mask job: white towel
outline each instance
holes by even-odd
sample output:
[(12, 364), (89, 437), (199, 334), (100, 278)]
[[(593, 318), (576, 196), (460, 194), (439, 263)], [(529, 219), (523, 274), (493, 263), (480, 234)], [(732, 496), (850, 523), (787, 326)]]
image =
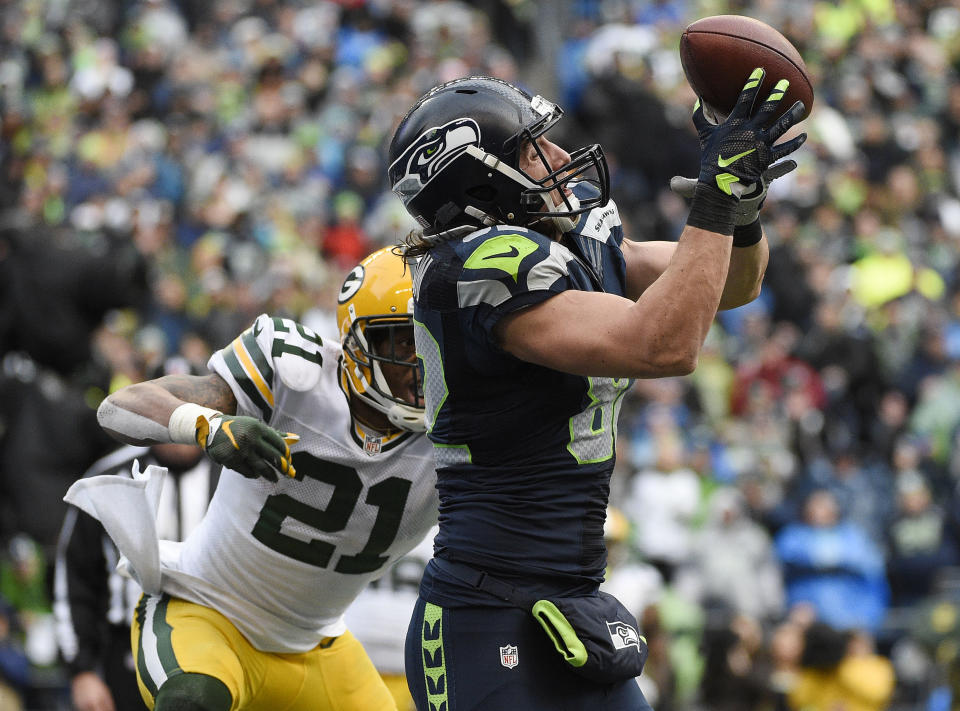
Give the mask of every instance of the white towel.
[(161, 572), (156, 520), (166, 468), (150, 464), (142, 474), (139, 470), (139, 462), (133, 461), (132, 478), (116, 475), (103, 475), (80, 479), (70, 486), (63, 500), (74, 505), (100, 521), (123, 557), (118, 565), (118, 569), (127, 572), (149, 594), (161, 593)]

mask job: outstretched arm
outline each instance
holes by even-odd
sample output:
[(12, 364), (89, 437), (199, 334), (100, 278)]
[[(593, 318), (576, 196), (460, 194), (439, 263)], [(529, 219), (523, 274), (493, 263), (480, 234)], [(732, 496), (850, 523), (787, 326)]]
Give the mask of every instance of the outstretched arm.
[(689, 226), (683, 232), (666, 269), (635, 301), (604, 292), (565, 291), (536, 305), (505, 316), (496, 327), (503, 348), (519, 358), (558, 370), (581, 375), (641, 378), (688, 374), (695, 368), (700, 348), (715, 315), (726, 277), (732, 241), (732, 237)]
[[(756, 295), (766, 262), (766, 251), (758, 221), (751, 222), (752, 232), (737, 233), (739, 207), (749, 188), (762, 184), (762, 176), (772, 165), (801, 146), (806, 137), (805, 133), (779, 145), (777, 141), (804, 113), (800, 101), (772, 122), (788, 84), (781, 80), (756, 112), (752, 110), (765, 71), (758, 67), (749, 78), (731, 114), (719, 125), (708, 122), (699, 103), (693, 115), (701, 140), (701, 165), (687, 224), (672, 254), (660, 242), (647, 247), (654, 266), (634, 263), (628, 278), (628, 294), (636, 300), (599, 292), (566, 291), (536, 305), (505, 316), (496, 327), (501, 346), (518, 358), (579, 375), (640, 378), (687, 374), (695, 368), (704, 339), (725, 293), (727, 305)], [(743, 253), (737, 256), (733, 279), (729, 279), (734, 242)], [(654, 278), (644, 290), (637, 287)], [(658, 259), (667, 264), (659, 271)]]
[(171, 375), (128, 386), (109, 395), (103, 402), (98, 410), (98, 420), (107, 433), (122, 442), (141, 446), (173, 442), (168, 426), (172, 413), (181, 406), (190, 402), (231, 416), (236, 413), (237, 402), (228, 384), (218, 375), (212, 374), (207, 376)]
[[(764, 238), (755, 244), (747, 247), (735, 247), (731, 252), (729, 266), (718, 309), (723, 310), (734, 308), (750, 302), (758, 296), (769, 257), (768, 242)], [(635, 300), (666, 271), (678, 243), (665, 241), (635, 242), (626, 238), (622, 245), (627, 271), (628, 298)]]
[(296, 473), (291, 463), (289, 445), (299, 440), (297, 435), (279, 432), (255, 418), (236, 415), (237, 401), (226, 381), (217, 374), (205, 376), (165, 376), (154, 380), (128, 386), (108, 396), (98, 408), (98, 420), (102, 428), (116, 439), (130, 444), (147, 445), (169, 442), (198, 445), (215, 461), (249, 478), (261, 477), (277, 482), (277, 472), (293, 477)]

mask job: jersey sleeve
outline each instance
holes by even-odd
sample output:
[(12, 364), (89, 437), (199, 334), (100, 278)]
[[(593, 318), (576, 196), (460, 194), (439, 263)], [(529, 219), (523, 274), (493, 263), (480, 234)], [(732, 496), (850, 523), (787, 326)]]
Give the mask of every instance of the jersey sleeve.
[(260, 314), (252, 325), (229, 344), (211, 356), (207, 366), (227, 381), (237, 400), (239, 414), (249, 415), (270, 423), (274, 415), (281, 392), (285, 388), (304, 391), (314, 386), (319, 379), (323, 362), (321, 338), (310, 329), (289, 319)]
[(488, 342), (494, 343), (493, 329), (504, 316), (520, 309), (532, 306), (566, 290), (587, 288), (577, 269), (571, 269), (574, 258), (566, 247), (532, 230), (512, 227), (492, 230), (474, 244), (466, 243), (469, 251), (465, 256), (457, 285), (457, 296), (461, 312), (468, 316), (468, 330), (479, 330)]

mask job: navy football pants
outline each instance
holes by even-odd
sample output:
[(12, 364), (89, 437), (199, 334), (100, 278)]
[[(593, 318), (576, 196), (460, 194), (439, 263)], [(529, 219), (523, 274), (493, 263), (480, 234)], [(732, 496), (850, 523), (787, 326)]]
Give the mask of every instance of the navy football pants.
[(406, 677), (418, 711), (468, 711), (516, 709), (529, 711), (652, 711), (635, 680), (630, 679), (610, 685), (597, 684), (576, 674), (560, 656), (530, 613), (516, 608), (462, 608), (444, 609), (419, 598), (406, 637)]

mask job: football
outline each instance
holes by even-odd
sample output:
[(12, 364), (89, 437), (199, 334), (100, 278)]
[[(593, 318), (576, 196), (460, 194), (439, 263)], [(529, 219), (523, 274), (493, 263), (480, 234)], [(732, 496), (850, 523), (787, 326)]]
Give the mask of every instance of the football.
[(757, 19), (735, 15), (718, 15), (703, 18), (690, 24), (682, 34), (680, 42), (680, 59), (687, 81), (704, 103), (724, 115), (731, 111), (751, 72), (758, 66), (767, 70), (755, 106), (763, 102), (780, 79), (787, 79), (790, 83), (782, 102), (784, 112), (798, 100), (803, 101), (805, 108), (804, 119), (808, 116), (813, 106), (814, 92), (804, 61), (798, 51), (779, 31)]

